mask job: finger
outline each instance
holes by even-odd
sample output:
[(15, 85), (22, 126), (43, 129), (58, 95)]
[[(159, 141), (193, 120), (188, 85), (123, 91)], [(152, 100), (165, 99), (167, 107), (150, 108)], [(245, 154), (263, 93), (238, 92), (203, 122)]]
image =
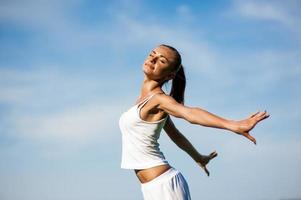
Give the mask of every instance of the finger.
[(269, 115), (265, 116), (267, 115), (263, 116), (258, 119), (257, 118), (257, 123), (269, 117)]
[(206, 169), (206, 165), (204, 168), (205, 172), (207, 175), (208, 177), (210, 174), (207, 168)]
[(261, 117), (256, 119), (255, 124), (254, 122), (254, 127), (256, 125), (261, 121), (269, 117), (269, 115), (265, 115)]
[(256, 139), (249, 134), (244, 134), (244, 136), (250, 140), (256, 145), (257, 144)]
[(249, 118), (251, 118), (258, 114), (260, 112), (258, 111), (249, 115)]
[(210, 159), (212, 159), (218, 155), (216, 151), (212, 152), (210, 155)]
[(208, 177), (210, 173), (209, 172), (207, 168), (205, 167), (207, 166), (205, 166), (200, 163), (197, 164), (204, 170)]
[(260, 112), (257, 116), (257, 118), (260, 118), (265, 116), (269, 116), (269, 115), (266, 110), (264, 112)]
[(266, 111), (262, 111), (264, 112), (259, 112), (257, 116), (258, 117), (264, 116), (266, 113)]
[(269, 114), (265, 112), (265, 113), (257, 118), (257, 121), (263, 121), (261, 120), (265, 119), (269, 117)]

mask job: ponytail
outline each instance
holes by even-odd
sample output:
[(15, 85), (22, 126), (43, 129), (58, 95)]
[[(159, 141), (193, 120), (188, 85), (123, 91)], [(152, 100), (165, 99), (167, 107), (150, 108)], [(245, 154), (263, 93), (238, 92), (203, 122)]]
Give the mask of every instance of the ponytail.
[(171, 96), (179, 103), (183, 104), (184, 106), (184, 96), (186, 83), (186, 79), (183, 66), (182, 67), (182, 63), (179, 69), (176, 74), (175, 78), (172, 81), (172, 86), (171, 90), (170, 95)]
[(184, 105), (184, 95), (186, 83), (186, 79), (183, 66), (181, 63), (182, 63), (182, 61), (180, 53), (174, 47), (164, 44), (159, 45), (167, 47), (172, 50), (176, 53), (176, 60), (174, 66), (175, 64), (175, 70), (177, 70), (175, 77), (172, 81), (172, 85), (170, 93), (170, 97), (171, 96), (179, 103)]

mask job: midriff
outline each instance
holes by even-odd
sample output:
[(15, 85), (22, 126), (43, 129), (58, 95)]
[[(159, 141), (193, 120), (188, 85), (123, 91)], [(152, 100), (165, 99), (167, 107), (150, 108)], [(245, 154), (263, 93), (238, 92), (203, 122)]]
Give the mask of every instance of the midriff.
[(168, 164), (163, 164), (165, 165), (161, 165), (146, 169), (138, 169), (140, 170), (135, 169), (136, 176), (137, 176), (141, 183), (145, 183), (150, 181), (157, 177), (172, 167)]

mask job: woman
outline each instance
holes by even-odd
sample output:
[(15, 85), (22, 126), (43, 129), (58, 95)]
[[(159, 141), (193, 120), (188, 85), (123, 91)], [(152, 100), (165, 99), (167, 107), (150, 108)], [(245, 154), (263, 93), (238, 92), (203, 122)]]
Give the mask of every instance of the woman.
[[(144, 78), (140, 96), (135, 105), (121, 115), (119, 122), (122, 135), (122, 158), (121, 167), (127, 169), (133, 169), (141, 183), (142, 192), (145, 200), (190, 200), (190, 194), (188, 185), (181, 173), (171, 166), (168, 163), (160, 149), (157, 141), (163, 128), (170, 138), (178, 147), (187, 152), (206, 173), (209, 177), (209, 172), (206, 167), (210, 160), (217, 156), (216, 152), (206, 155), (200, 154), (185, 137), (177, 129), (168, 115), (183, 119), (193, 124), (229, 130), (237, 134), (244, 136), (256, 144), (256, 140), (249, 133), (258, 122), (268, 117), (267, 112), (258, 112), (243, 120), (237, 121), (225, 119), (200, 108), (194, 107), (189, 107), (184, 105), (185, 76), (179, 52), (174, 48), (170, 46), (162, 44), (155, 48), (146, 59), (143, 65)], [(169, 96), (162, 89), (162, 85), (172, 79), (172, 87)]]

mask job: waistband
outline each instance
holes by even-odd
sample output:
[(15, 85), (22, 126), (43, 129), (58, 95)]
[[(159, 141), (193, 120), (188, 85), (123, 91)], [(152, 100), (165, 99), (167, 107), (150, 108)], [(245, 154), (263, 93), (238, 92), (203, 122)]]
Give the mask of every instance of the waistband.
[(145, 183), (141, 183), (141, 187), (148, 187), (150, 186), (159, 184), (167, 180), (169, 180), (173, 177), (180, 173), (179, 171), (172, 167), (160, 175), (150, 181)]

